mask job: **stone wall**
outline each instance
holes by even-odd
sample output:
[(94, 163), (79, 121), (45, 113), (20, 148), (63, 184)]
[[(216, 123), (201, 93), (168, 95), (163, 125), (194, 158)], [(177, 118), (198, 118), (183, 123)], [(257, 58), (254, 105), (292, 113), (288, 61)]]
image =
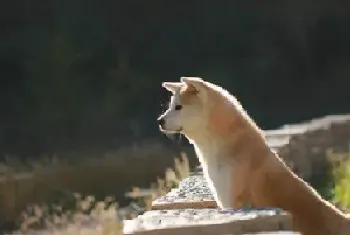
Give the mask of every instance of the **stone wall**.
[[(222, 210), (218, 209), (199, 166), (191, 172), (191, 176), (181, 182), (178, 188), (172, 189), (168, 194), (153, 201), (151, 210), (133, 220), (125, 221), (124, 234), (171, 235), (195, 234), (207, 235), (240, 234), (257, 234), (294, 235), (299, 234), (291, 231), (291, 219), (289, 214), (277, 208), (250, 208), (239, 210)], [(283, 126), (276, 130), (265, 131), (265, 136), (270, 147), (277, 151), (291, 168), (306, 180), (310, 180), (320, 175), (325, 174), (329, 163), (326, 156), (326, 151), (330, 149), (336, 150), (347, 150), (350, 137), (350, 114), (340, 116), (328, 116), (297, 124)]]

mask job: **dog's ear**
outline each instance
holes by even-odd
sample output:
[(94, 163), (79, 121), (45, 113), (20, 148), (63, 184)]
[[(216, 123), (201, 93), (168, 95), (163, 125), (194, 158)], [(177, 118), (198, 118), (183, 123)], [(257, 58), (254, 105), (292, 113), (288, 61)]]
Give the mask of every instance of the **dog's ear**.
[(162, 87), (173, 93), (175, 93), (179, 91), (180, 91), (180, 90), (183, 85), (182, 83), (178, 82), (163, 82), (162, 85)]
[(205, 84), (204, 80), (198, 77), (181, 77), (181, 82), (185, 83), (186, 84), (188, 89), (192, 90), (204, 101), (205, 101), (207, 94), (206, 84)]

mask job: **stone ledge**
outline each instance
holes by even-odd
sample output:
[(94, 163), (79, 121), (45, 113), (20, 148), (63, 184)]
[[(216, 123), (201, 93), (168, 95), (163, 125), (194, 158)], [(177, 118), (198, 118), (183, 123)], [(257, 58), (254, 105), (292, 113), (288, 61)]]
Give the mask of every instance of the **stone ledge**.
[(161, 235), (181, 235), (183, 234), (200, 235), (238, 234), (277, 231), (287, 231), (291, 230), (291, 220), (290, 215), (278, 209), (253, 209), (231, 210), (209, 209), (183, 209), (179, 210), (156, 210), (147, 212), (144, 214), (133, 220), (125, 221), (124, 226), (124, 234)]
[(217, 205), (209, 188), (206, 181), (201, 173), (195, 173), (187, 178), (180, 182), (179, 187), (173, 189), (166, 195), (159, 198), (152, 202), (152, 210), (178, 209), (195, 208), (217, 208)]
[[(276, 210), (227, 210), (225, 211), (218, 209), (216, 204), (201, 171), (201, 167), (197, 167), (190, 175), (190, 177), (182, 181), (178, 188), (172, 190), (165, 196), (159, 198), (152, 203), (152, 211), (147, 212), (143, 215), (134, 220), (125, 222), (124, 234), (137, 234), (154, 235), (158, 234), (171, 235), (195, 234), (212, 235), (247, 234), (274, 235), (297, 235), (298, 233), (286, 230), (291, 230), (291, 222), (290, 215), (282, 212), (276, 212)], [(313, 119), (299, 124), (286, 125), (276, 130), (265, 131), (265, 135), (268, 143), (271, 148), (283, 155), (294, 146), (296, 141), (305, 142), (305, 136), (316, 134), (321, 130), (327, 130), (322, 135), (328, 134), (330, 127), (342, 124), (350, 119), (350, 115), (336, 115)], [(316, 138), (315, 142), (311, 147), (325, 144), (325, 142)], [(285, 160), (295, 162), (294, 156), (286, 156)]]
[[(291, 231), (276, 231), (274, 232), (266, 232), (250, 233), (245, 233), (241, 235), (300, 235), (300, 233)], [(235, 235), (233, 234), (224, 234), (227, 235)]]

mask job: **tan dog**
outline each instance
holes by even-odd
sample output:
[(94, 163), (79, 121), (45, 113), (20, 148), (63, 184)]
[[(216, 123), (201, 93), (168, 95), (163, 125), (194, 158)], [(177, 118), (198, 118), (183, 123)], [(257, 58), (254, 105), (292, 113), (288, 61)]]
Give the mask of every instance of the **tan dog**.
[(193, 145), (203, 168), (203, 173), (207, 180), (219, 207), (224, 208), (242, 208), (246, 202), (255, 207), (279, 207), (292, 214), (295, 229), (306, 235), (341, 235), (350, 234), (350, 218), (328, 202), (322, 199), (318, 193), (291, 171), (277, 155), (266, 143), (263, 133), (241, 106), (236, 98), (220, 87), (199, 78), (183, 77), (180, 82), (165, 82), (161, 85), (173, 94), (168, 110), (157, 119), (161, 130), (165, 132), (175, 132), (184, 134)]

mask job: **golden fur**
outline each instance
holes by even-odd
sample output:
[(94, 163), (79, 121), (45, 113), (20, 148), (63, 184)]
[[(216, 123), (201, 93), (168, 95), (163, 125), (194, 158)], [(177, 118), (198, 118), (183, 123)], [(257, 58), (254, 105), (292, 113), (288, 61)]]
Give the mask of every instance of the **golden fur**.
[[(350, 234), (350, 221), (348, 216), (320, 197), (318, 193), (289, 169), (273, 150), (269, 148), (264, 137), (263, 133), (255, 123), (244, 110), (234, 96), (230, 95), (227, 91), (213, 84), (198, 78), (182, 78), (180, 83), (163, 82), (163, 86), (174, 94), (173, 104), (160, 118), (166, 120), (161, 130), (170, 132), (178, 130), (187, 137), (194, 146), (199, 159), (203, 167), (204, 175), (208, 180), (219, 206), (223, 208), (243, 208), (246, 202), (255, 207), (279, 207), (290, 213), (293, 217), (294, 228), (304, 235), (341, 235)], [(178, 111), (174, 111), (175, 104), (180, 104), (184, 107)]]

